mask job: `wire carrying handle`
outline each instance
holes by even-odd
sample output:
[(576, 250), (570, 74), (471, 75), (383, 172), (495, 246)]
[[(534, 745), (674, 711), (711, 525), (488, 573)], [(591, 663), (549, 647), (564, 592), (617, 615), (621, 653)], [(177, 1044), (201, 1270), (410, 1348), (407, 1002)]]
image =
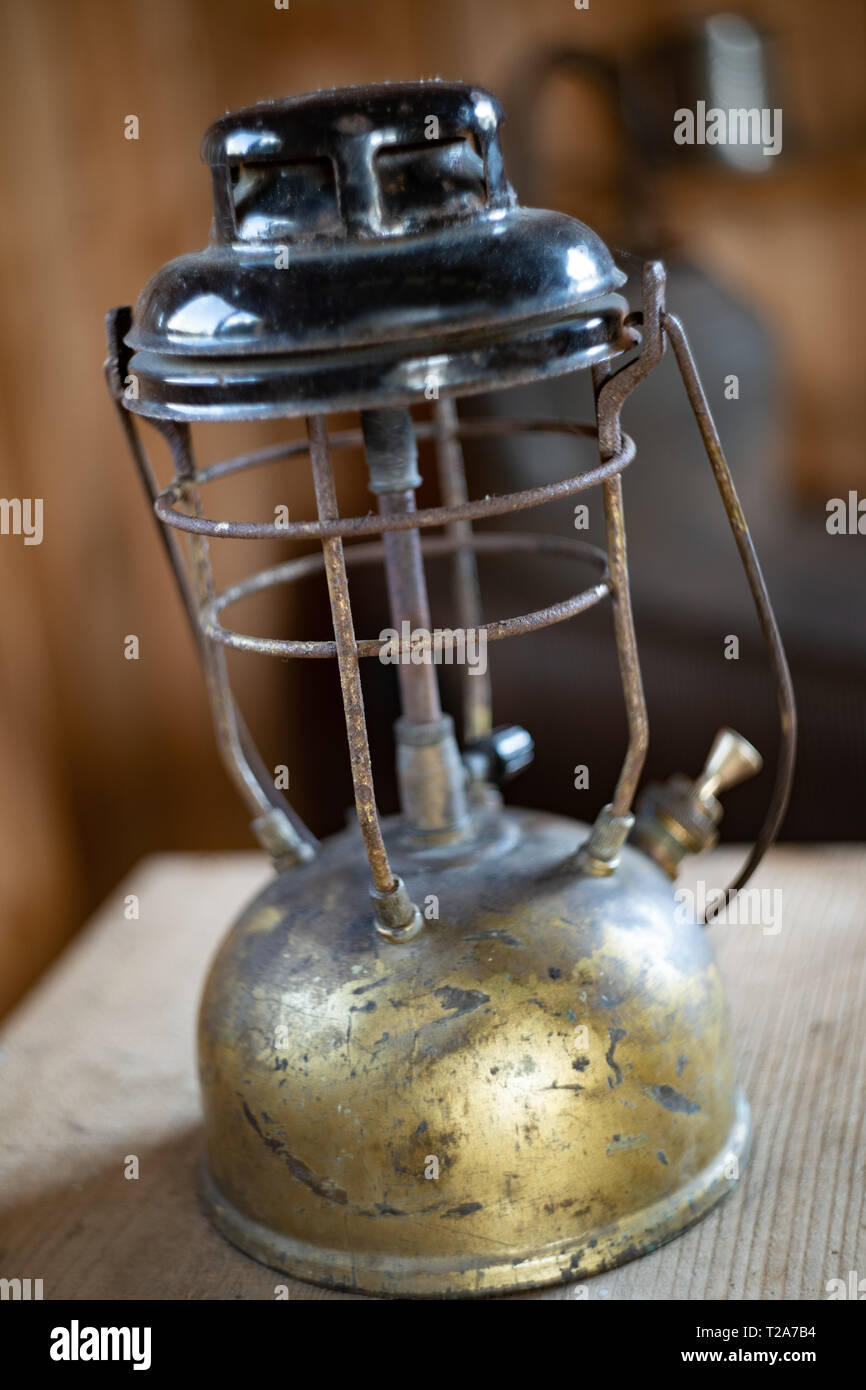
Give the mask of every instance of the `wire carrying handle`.
[(660, 316), (665, 335), (671, 343), (683, 383), (698, 426), (747, 579), (776, 682), (780, 727), (780, 745), (773, 791), (760, 831), (744, 863), (719, 900), (708, 908), (705, 919), (708, 923), (748, 881), (777, 835), (789, 804), (796, 757), (797, 719), (795, 696), (788, 663), (762, 571), (723, 448), (682, 322), (676, 315), (663, 311)]

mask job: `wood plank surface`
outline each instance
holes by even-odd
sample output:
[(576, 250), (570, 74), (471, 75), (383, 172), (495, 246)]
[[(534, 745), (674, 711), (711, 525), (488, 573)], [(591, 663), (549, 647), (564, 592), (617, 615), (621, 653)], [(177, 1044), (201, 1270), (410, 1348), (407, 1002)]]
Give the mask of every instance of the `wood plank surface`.
[[(45, 1299), (271, 1299), (284, 1278), (234, 1250), (212, 1231), (195, 1198), (195, 1173), (200, 1141), (194, 1050), (195, 1010), (207, 964), (232, 917), (269, 876), (261, 856), (241, 855), (152, 857), (137, 866), (5, 1026), (0, 1064), (0, 1276), (43, 1279)], [(823, 1299), (828, 1279), (866, 1272), (866, 1047), (863, 1024), (866, 1001), (866, 851), (861, 847), (795, 847), (774, 850), (753, 885), (781, 896), (780, 931), (720, 924), (711, 929), (730, 996), (742, 1081), (752, 1105), (756, 1136), (752, 1161), (740, 1188), (703, 1222), (668, 1246), (615, 1271), (573, 1285), (516, 1296), (534, 1299)], [(693, 863), (684, 885), (701, 879), (720, 888), (736, 862), (736, 851), (724, 849)], [(290, 1282), (292, 1299), (351, 1298)], [(127, 920), (124, 909), (128, 894), (139, 898), (139, 920)], [(139, 1157), (140, 1180), (123, 1177), (128, 1155)]]

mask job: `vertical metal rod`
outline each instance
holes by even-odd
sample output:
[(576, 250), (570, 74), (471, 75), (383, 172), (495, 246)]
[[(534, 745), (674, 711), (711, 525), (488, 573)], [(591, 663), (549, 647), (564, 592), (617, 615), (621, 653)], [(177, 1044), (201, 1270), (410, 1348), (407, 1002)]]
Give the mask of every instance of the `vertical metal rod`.
[(629, 736), (627, 750), (612, 801), (613, 814), (620, 817), (629, 815), (646, 758), (649, 737), (648, 718), (634, 624), (628, 571), (621, 477), (617, 475), (603, 484), (608, 556), (613, 586), (612, 596), (615, 632), (619, 664), (625, 696)]
[[(467, 828), (466, 771), (460, 758), (451, 717), (442, 713), (435, 662), (436, 658), (419, 531), (414, 529), (384, 533), (385, 562), (392, 622), (398, 634), (422, 632), (430, 648), (419, 662), (405, 659), (402, 649), (398, 668), (403, 715), (396, 723), (397, 773), (401, 806), (409, 831), (423, 837), (458, 838)], [(376, 495), (382, 516), (409, 516), (416, 510), (415, 491), (421, 481), (417, 466), (417, 449), (413, 421), (409, 408), (365, 410), (360, 413), (372, 493)]]
[[(408, 622), (411, 631), (422, 630), (426, 633), (431, 632), (431, 618), (418, 530), (385, 532), (383, 537), (386, 575), (392, 621), (397, 631), (401, 631), (404, 622)], [(435, 670), (432, 665), (414, 665), (402, 662), (398, 666), (402, 713), (408, 723), (423, 724), (439, 720), (442, 712)], [(378, 494), (379, 513), (386, 516), (415, 512), (416, 508), (415, 491), (411, 488), (403, 491)]]
[[(240, 741), (234, 702), (230, 695), (225, 653), (204, 638), (200, 643), (205, 676), (214, 711), (217, 739), (236, 784), (257, 817), (267, 814), (271, 808), (270, 800), (254, 776), (244, 756)], [(201, 513), (200, 493), (195, 481), (195, 467), (192, 457), (188, 426), (166, 422), (162, 430), (172, 452), (176, 475), (183, 484), (183, 499), (197, 515)], [(214, 595), (214, 587), (208, 540), (193, 534), (190, 538), (190, 555), (195, 593), (199, 607)]]
[[(140, 480), (150, 504), (152, 514), (159, 490), (148, 457), (141, 442), (134, 418), (124, 407), (114, 388), (109, 361), (106, 365), (106, 377), (121, 425)], [(198, 621), (195, 601), (181, 556), (180, 548), (174, 531), (160, 523), (154, 514), (154, 519), (161, 542), (169, 560), (193, 637), (200, 648), (203, 640)]]
[[(629, 580), (621, 476), (617, 474), (603, 483), (603, 491), (608, 557), (611, 580), (615, 637), (628, 725), (628, 745), (611, 804), (611, 815), (620, 818), (629, 816), (646, 757), (649, 736), (648, 719), (634, 623)], [(597, 408), (602, 400), (602, 388), (610, 374), (609, 363), (593, 369), (593, 382), (596, 394)], [(603, 461), (611, 455), (603, 445), (600, 453)], [(605, 433), (599, 418), (599, 441)]]
[[(449, 506), (462, 504), (469, 500), (462, 448), (457, 434), (458, 420), (455, 402), (448, 397), (436, 402), (434, 417), (438, 470), (442, 503)], [(479, 629), (484, 621), (476, 557), (470, 543), (473, 533), (472, 522), (460, 521), (448, 526), (447, 533), (461, 543), (455, 553), (453, 563), (455, 602), (460, 626), (467, 632)], [(489, 670), (470, 676), (468, 669), (462, 675), (464, 742), (469, 743), (488, 734), (492, 727), (492, 690)]]
[[(371, 490), (376, 495), (380, 514), (387, 516), (410, 514), (416, 510), (415, 491), (422, 481), (417, 466), (417, 449), (411, 412), (407, 408), (369, 410), (360, 412)], [(386, 575), (392, 624), (401, 635), (405, 623), (411, 632), (431, 633), (431, 617), (418, 529), (385, 532), (383, 537)], [(401, 661), (398, 670), (403, 718), (407, 724), (431, 724), (442, 716), (436, 672), (431, 662), (417, 664)]]
[[(119, 357), (128, 311), (117, 310), (108, 316), (109, 356), (104, 374), (142, 486), (149, 500), (162, 545), (166, 551), (180, 593), (189, 626), (200, 653), (214, 722), (217, 744), (224, 766), (255, 818), (252, 828), (279, 870), (311, 857), (319, 843), (271, 780), (231, 692), (224, 661), (221, 668), (214, 644), (203, 636), (198, 618), (197, 592), (192, 588), (175, 534), (159, 523), (153, 512), (159, 489), (133, 416), (124, 407)], [(189, 430), (172, 422), (156, 422), (169, 446), (178, 477), (196, 476), (189, 443)]]
[[(280, 871), (311, 858), (317, 844), (287, 800), (277, 792), (240, 715), (231, 689), (225, 651), (216, 643), (202, 635), (196, 614), (194, 622), (198, 635), (204, 674), (213, 712), (216, 736), (224, 764), (254, 815), (251, 828)], [(171, 450), (177, 478), (183, 483), (183, 498), (198, 516), (202, 513), (201, 497), (192, 450), (189, 425), (160, 421), (160, 428)], [(214, 584), (209, 542), (203, 536), (191, 535), (190, 540), (190, 559), (198, 607), (214, 596)]]
[[(631, 808), (648, 749), (648, 720), (634, 626), (628, 571), (621, 479), (618, 475), (604, 482), (604, 500), (609, 566), (612, 584), (615, 636), (628, 724), (628, 745), (612, 802), (602, 810), (581, 853), (582, 863), (593, 873), (609, 873), (616, 867), (619, 851), (633, 823)], [(620, 412), (627, 397), (661, 359), (665, 348), (660, 316), (664, 308), (665, 270), (660, 261), (652, 261), (642, 264), (642, 339), (639, 354), (614, 373), (609, 362), (595, 366), (592, 374), (595, 397), (599, 452), (602, 463), (614, 457), (621, 446)]]
[[(391, 869), (377, 813), (355, 635), (351, 610), (342, 540), (337, 537), (323, 539), (322, 546), (331, 607), (347, 733), (357, 815), (376, 892), (391, 894), (398, 885)], [(318, 516), (321, 521), (335, 521), (339, 514), (329, 450), (327, 428), (324, 416), (307, 416), (307, 427)]]

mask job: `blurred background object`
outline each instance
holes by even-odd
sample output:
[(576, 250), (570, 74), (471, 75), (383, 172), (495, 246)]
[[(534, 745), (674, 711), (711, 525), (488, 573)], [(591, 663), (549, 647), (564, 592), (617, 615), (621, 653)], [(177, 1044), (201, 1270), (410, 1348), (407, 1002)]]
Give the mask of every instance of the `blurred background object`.
[[(378, 1), (292, 0), (285, 10), (266, 0), (79, 0), (75, 6), (3, 0), (1, 65), (6, 200), (2, 225), (2, 496), (44, 499), (43, 543), (0, 534), (0, 739), (5, 775), (0, 796), (0, 1010), (14, 1002), (134, 860), (153, 850), (250, 847), (244, 813), (217, 759), (195, 654), (101, 378), (104, 310), (128, 302), (160, 263), (206, 242), (211, 190), (196, 150), (203, 130), (220, 112), (269, 97), (340, 84), (436, 76), (476, 81), (506, 97), (509, 174), (521, 198), (575, 214), (619, 247), (664, 253), (672, 268), (669, 302), (689, 327), (790, 651), (802, 712), (800, 773), (786, 833), (800, 839), (861, 837), (865, 826), (858, 799), (866, 767), (866, 535), (827, 535), (827, 500), (866, 495), (863, 280), (866, 221), (866, 13), (858, 0), (756, 0), (746, 15), (721, 18), (696, 0), (608, 0), (580, 10), (567, 0)], [(717, 723), (740, 726), (773, 760), (773, 699), (732, 549), (686, 405), (667, 362), (625, 414), (639, 454), (624, 481), (637, 618), (651, 714), (650, 777), (699, 764)], [(498, 724), (521, 716), (536, 736), (537, 764), (517, 783), (516, 799), (592, 818), (623, 749), (624, 729), (609, 628), (600, 613), (492, 652)], [(352, 798), (342, 738), (336, 672), (323, 662), (296, 669), (239, 657), (234, 677), (246, 715), (272, 761), (290, 764), (292, 801), (318, 834), (336, 828)], [(784, 112), (784, 149), (757, 173), (722, 147), (675, 145), (673, 111), (738, 90)], [(519, 574), (482, 571), (492, 617), (556, 597), (556, 574), (542, 560)], [(558, 458), (528, 456), (516, 444), (497, 457), (468, 453), (474, 491), (503, 490), (516, 478), (557, 476)], [(322, 587), (310, 583), (288, 604), (280, 594), (258, 630), (320, 637), (330, 626)], [(290, 464), (260, 478), (256, 518), (286, 504), (295, 518), (314, 514), (309, 471)], [(508, 411), (587, 416), (587, 382), (565, 379), (508, 403)], [(389, 764), (394, 672), (379, 666), (366, 677), (374, 757)], [(745, 838), (757, 825), (765, 778), (732, 796), (725, 832)], [(344, 507), (368, 506), (362, 473), (350, 456), (339, 465)], [(385, 594), (358, 593), (359, 630), (379, 631)], [(270, 558), (237, 545), (217, 578), (225, 582)], [(250, 511), (242, 479), (214, 492), (223, 515)], [(237, 450), (286, 437), (285, 427), (237, 426)], [(593, 787), (575, 793), (571, 773), (585, 752), (591, 739)], [(719, 663), (727, 635), (741, 636), (741, 661)], [(390, 765), (377, 778), (384, 810), (391, 809)], [(127, 636), (138, 636), (139, 660), (123, 658)], [(572, 527), (572, 518), (551, 508), (549, 525)], [(739, 399), (724, 396), (729, 375), (738, 376)], [(449, 614), (444, 575), (437, 620)]]

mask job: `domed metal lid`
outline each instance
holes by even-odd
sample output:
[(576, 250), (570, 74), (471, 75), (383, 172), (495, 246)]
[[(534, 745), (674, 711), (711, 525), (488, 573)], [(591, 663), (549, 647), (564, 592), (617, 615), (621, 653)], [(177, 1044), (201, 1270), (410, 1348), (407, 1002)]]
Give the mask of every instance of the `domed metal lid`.
[(622, 325), (627, 305), (614, 291), (625, 281), (601, 240), (585, 225), (557, 213), (521, 208), (505, 176), (499, 138), (502, 110), (494, 96), (481, 89), (436, 81), (342, 89), (268, 103), (227, 115), (206, 132), (201, 153), (212, 170), (215, 214), (210, 248), (172, 261), (155, 275), (139, 297), (126, 343), (135, 354), (128, 368), (138, 380), (138, 397), (127, 404), (141, 413), (174, 418), (248, 417), (409, 402), (420, 395), (486, 389), (573, 369), (620, 351), (632, 342)]

